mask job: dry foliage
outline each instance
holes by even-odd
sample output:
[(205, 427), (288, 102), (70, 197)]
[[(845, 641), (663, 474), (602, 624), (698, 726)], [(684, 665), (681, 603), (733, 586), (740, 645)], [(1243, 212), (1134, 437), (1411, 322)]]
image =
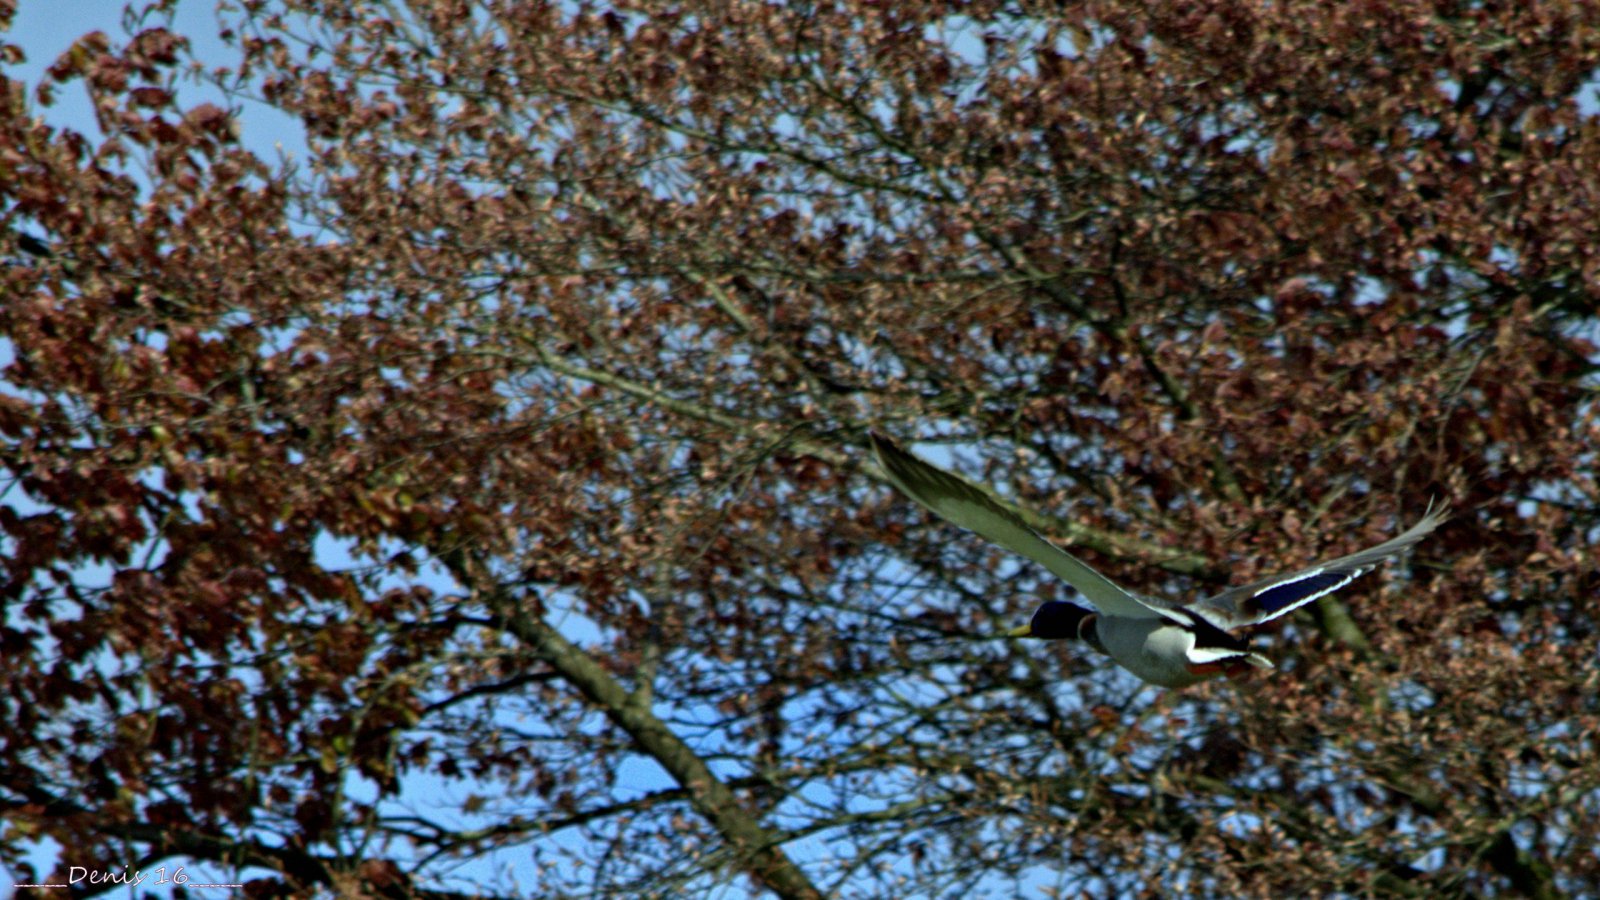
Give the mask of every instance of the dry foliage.
[[(1091, 2), (1082, 4), (337, 2), (247, 2), (222, 25), (236, 59), (190, 61), (188, 40), (155, 22), (127, 39), (88, 34), (36, 85), (5, 82), (0, 127), (1, 270), (0, 507), (0, 858), (15, 875), (28, 842), (46, 836), (67, 847), (60, 866), (242, 865), (251, 896), (698, 896), (720, 884), (733, 896), (1554, 896), (1600, 894), (1597, 403), (1600, 6), (1586, 2)], [(862, 452), (867, 427), (880, 427), (1040, 511), (1039, 526), (1128, 587), (1204, 592), (1381, 540), (1438, 495), (1459, 514), (1410, 559), (1267, 631), (1280, 672), (1162, 697), (1075, 646), (988, 640), (1064, 589), (890, 494)], [(308, 145), (293, 161), (260, 159), (238, 144), (237, 124), (265, 105), (303, 123)], [(45, 125), (53, 95), (89, 90), (104, 137)], [(461, 884), (458, 862), (510, 848), (521, 882)], [(239, 106), (183, 102), (190, 75), (220, 85)]]

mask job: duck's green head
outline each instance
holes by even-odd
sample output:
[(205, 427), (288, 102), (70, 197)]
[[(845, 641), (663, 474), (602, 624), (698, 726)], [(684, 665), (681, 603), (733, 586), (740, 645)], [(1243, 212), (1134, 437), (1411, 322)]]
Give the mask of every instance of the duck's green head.
[(1043, 639), (1079, 639), (1083, 637), (1081, 630), (1086, 620), (1093, 617), (1094, 611), (1063, 601), (1051, 601), (1043, 604), (1037, 609), (1029, 623), (1007, 632), (1012, 637), (1031, 637)]

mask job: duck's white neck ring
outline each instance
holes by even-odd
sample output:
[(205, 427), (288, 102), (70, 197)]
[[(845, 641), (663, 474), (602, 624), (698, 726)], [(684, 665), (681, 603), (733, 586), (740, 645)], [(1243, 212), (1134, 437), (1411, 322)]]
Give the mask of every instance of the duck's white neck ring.
[(1096, 625), (1098, 616), (1094, 614), (1088, 614), (1081, 618), (1077, 624), (1076, 633), (1077, 637), (1101, 653), (1106, 653), (1105, 648), (1098, 636)]

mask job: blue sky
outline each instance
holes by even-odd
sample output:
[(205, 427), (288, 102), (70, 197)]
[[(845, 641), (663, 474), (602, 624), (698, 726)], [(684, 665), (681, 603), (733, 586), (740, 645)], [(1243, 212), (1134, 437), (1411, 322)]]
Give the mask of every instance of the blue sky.
[[(4, 39), (23, 48), (27, 58), (23, 64), (4, 68), (6, 75), (36, 86), (45, 70), (82, 35), (99, 29), (119, 44), (124, 35), (124, 0), (21, 0), (11, 33)], [(275, 158), (278, 146), (291, 151), (302, 144), (302, 133), (294, 120), (264, 106), (243, 110), (240, 123), (242, 143), (267, 159)], [(193, 41), (191, 49), (198, 58), (222, 64), (234, 60), (235, 52), (216, 38), (216, 2), (179, 2), (174, 28)], [(77, 84), (59, 93), (52, 107), (39, 111), (49, 122), (97, 135), (92, 111), (82, 87)], [(208, 99), (224, 102), (206, 87), (187, 80), (179, 87), (186, 104)], [(142, 27), (152, 27), (164, 21), (154, 16)], [(62, 14), (69, 7), (71, 15)]]

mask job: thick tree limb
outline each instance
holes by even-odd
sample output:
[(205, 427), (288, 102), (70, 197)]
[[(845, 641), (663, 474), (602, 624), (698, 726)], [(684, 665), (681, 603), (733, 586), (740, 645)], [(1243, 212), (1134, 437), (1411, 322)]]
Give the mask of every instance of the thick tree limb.
[(516, 605), (516, 599), (497, 594), (496, 611), (503, 615), (507, 627), (534, 649), (537, 654), (629, 736), (685, 788), (691, 804), (737, 852), (749, 874), (784, 900), (820, 900), (824, 895), (782, 850), (779, 836), (762, 825), (724, 782), (712, 772), (704, 760), (642, 702), (647, 693), (632, 694), (596, 661), (544, 621)]

